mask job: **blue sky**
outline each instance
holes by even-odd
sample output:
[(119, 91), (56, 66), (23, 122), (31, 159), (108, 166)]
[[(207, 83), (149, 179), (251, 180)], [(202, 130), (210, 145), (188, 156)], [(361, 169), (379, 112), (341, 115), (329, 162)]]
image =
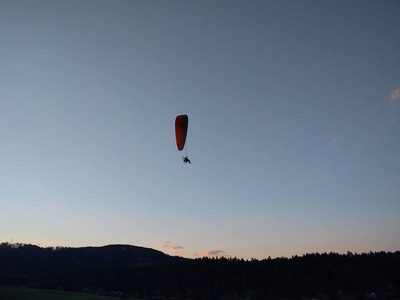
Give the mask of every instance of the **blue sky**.
[[(0, 241), (30, 243), (45, 246), (96, 246), (121, 243), (154, 248), (170, 254), (192, 257), (207, 255), (259, 258), (299, 255), (314, 252), (400, 251), (400, 47), (400, 3), (396, 1), (51, 1), (0, 1), (0, 204)], [(177, 152), (173, 122), (179, 113), (190, 116), (186, 150)], [(186, 151), (193, 164), (184, 165), (180, 159)]]

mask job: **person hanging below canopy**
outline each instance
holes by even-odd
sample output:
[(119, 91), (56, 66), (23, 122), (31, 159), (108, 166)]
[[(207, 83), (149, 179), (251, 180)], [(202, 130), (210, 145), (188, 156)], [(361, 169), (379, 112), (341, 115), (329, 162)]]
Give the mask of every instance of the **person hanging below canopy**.
[(182, 157), (184, 163), (186, 164), (187, 163), (191, 164), (191, 162), (189, 158), (187, 157), (189, 156), (186, 156)]

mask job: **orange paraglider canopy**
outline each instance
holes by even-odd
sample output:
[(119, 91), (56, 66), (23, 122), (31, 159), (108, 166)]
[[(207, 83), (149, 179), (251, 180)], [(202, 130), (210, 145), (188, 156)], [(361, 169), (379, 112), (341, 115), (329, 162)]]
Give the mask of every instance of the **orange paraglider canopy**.
[(180, 115), (176, 117), (175, 122), (175, 130), (177, 147), (179, 151), (182, 151), (185, 145), (186, 138), (188, 126), (188, 116), (186, 115)]

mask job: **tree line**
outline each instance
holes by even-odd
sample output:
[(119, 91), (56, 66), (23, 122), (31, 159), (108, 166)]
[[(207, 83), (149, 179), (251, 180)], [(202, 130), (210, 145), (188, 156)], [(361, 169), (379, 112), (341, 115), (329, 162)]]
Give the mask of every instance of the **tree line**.
[(316, 253), (298, 256), (259, 260), (247, 260), (223, 257), (188, 259), (168, 255), (153, 249), (124, 245), (114, 245), (102, 247), (70, 248), (43, 248), (32, 245), (1, 243), (0, 248), (0, 284), (8, 284), (46, 289), (61, 289), (70, 291), (131, 296), (144, 299), (187, 299), (204, 300), (244, 299), (248, 300), (269, 299), (300, 299), (341, 300), (345, 299), (362, 300), (369, 298), (390, 299), (400, 299), (399, 289), (400, 285), (400, 252), (374, 252), (358, 254)]

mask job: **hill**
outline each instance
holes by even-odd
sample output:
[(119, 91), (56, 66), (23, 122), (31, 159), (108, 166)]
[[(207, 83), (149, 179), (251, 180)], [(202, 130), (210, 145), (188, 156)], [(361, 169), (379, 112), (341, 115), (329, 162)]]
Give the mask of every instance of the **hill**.
[(400, 252), (390, 253), (384, 252), (356, 254), (318, 253), (297, 257), (246, 261), (242, 259), (232, 258), (213, 258), (187, 259), (169, 256), (157, 250), (127, 245), (112, 245), (101, 247), (67, 248), (42, 248), (32, 245), (12, 244), (2, 243), (0, 247), (0, 284), (7, 284), (46, 289), (55, 289), (78, 292), (96, 293), (106, 295), (114, 294), (146, 299), (183, 299), (206, 300), (239, 299), (253, 300), (264, 299), (306, 299), (318, 298), (322, 300), (363, 300), (367, 297), (372, 298), (400, 300)]
[[(127, 245), (110, 245), (99, 247), (84, 247), (80, 248), (54, 247), (42, 248), (34, 245), (26, 244), (12, 244), (2, 243), (0, 246), (0, 266), (10, 268), (15, 266), (34, 267), (64, 266), (97, 267), (116, 267), (127, 268), (151, 264), (176, 262), (182, 260), (182, 258), (172, 257), (154, 249)], [(11, 262), (14, 266), (9, 266)]]

